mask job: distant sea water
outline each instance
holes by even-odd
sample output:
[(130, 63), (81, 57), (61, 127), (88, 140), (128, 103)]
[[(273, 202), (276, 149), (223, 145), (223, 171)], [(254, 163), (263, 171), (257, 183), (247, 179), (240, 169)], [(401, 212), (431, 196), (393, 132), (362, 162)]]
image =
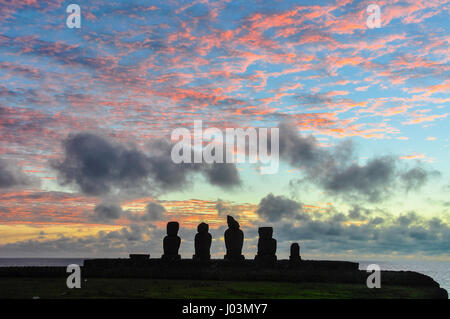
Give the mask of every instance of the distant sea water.
[(22, 267), (31, 266), (60, 266), (65, 267), (71, 264), (76, 264), (82, 266), (83, 261), (87, 258), (0, 258), (0, 267), (11, 267), (18, 266)]
[[(381, 270), (398, 270), (419, 272), (429, 276), (439, 283), (441, 287), (445, 289), (450, 293), (450, 261), (388, 261), (390, 262), (382, 261), (360, 261), (359, 266), (361, 270), (366, 270), (369, 264), (376, 264), (380, 266)], [(83, 265), (84, 258), (0, 258), (0, 267), (21, 266), (62, 266), (64, 267), (70, 264), (74, 264)]]

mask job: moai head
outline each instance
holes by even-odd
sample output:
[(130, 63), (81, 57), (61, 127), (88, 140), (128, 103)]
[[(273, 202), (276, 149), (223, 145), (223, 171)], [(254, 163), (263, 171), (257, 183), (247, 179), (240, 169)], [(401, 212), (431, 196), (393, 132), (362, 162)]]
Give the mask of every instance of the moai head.
[(179, 223), (175, 221), (172, 221), (167, 223), (167, 235), (170, 236), (177, 236), (177, 235), (179, 228)]
[(233, 216), (227, 215), (227, 223), (229, 228), (234, 229), (238, 229), (240, 227), (239, 223), (232, 217)]
[(198, 233), (207, 233), (209, 230), (209, 225), (203, 222), (199, 224), (197, 228)]
[(258, 229), (259, 237), (262, 239), (271, 239), (273, 234), (273, 228), (271, 227), (261, 227)]

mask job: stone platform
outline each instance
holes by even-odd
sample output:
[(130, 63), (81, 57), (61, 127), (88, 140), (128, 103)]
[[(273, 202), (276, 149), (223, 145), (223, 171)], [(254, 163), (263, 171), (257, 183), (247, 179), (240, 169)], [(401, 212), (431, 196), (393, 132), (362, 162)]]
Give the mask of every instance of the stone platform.
[[(220, 260), (198, 261), (190, 259), (183, 259), (175, 261), (165, 261), (161, 259), (150, 259), (145, 256), (134, 255), (130, 258), (100, 259), (86, 259), (81, 267), (82, 278), (144, 278), (182, 280), (210, 280), (233, 281), (261, 281), (311, 283), (325, 283), (366, 284), (368, 273), (358, 268), (359, 264), (354, 262), (338, 261), (304, 260), (293, 262), (286, 260), (279, 260), (266, 266), (253, 260), (235, 261)], [(413, 271), (381, 271), (381, 279), (382, 285), (419, 287), (431, 287), (436, 289), (436, 293), (439, 298), (449, 298), (446, 290), (441, 288), (431, 277)], [(66, 267), (0, 267), (0, 278), (29, 277), (40, 278), (67, 277)]]

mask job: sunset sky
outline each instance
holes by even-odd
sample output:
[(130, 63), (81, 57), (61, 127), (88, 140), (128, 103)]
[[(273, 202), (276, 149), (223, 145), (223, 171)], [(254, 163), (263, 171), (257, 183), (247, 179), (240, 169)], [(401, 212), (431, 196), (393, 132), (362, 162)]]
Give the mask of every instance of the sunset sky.
[[(212, 253), (215, 258), (223, 258), (227, 214), (236, 217), (245, 233), (244, 256), (252, 259), (256, 253), (257, 227), (273, 226), (280, 259), (288, 257), (290, 243), (299, 241), (303, 258), (366, 260), (399, 258), (450, 260), (450, 49), (450, 1), (333, 1), (122, 1), (0, 0), (0, 257), (124, 257), (131, 253), (147, 253), (160, 258), (166, 222), (174, 220), (180, 221), (181, 256), (191, 258), (197, 224), (207, 221), (213, 236)], [(261, 175), (257, 164), (176, 165), (170, 160), (171, 132), (180, 126), (192, 130), (194, 120), (202, 120), (204, 128), (280, 128), (280, 168), (277, 174)], [(66, 27), (66, 7), (73, 2), (81, 7), (81, 29)], [(368, 5), (374, 3), (381, 7), (381, 28), (369, 29), (366, 23)]]

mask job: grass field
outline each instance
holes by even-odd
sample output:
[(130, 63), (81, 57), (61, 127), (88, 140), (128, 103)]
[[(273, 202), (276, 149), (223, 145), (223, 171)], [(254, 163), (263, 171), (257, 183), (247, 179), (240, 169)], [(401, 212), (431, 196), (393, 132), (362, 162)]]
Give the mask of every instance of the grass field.
[(368, 289), (365, 285), (345, 284), (299, 283), (275, 282), (252, 282), (168, 280), (138, 279), (104, 279), (96, 278), (83, 281), (81, 289), (67, 289), (64, 278), (0, 278), (0, 298), (13, 298), (29, 299), (34, 297), (63, 299), (70, 298), (190, 298), (195, 299), (200, 298), (233, 298), (244, 299), (248, 298), (255, 299), (261, 298), (276, 299), (320, 299), (375, 298), (431, 298), (433, 288), (415, 288), (400, 286), (387, 286), (380, 289)]

